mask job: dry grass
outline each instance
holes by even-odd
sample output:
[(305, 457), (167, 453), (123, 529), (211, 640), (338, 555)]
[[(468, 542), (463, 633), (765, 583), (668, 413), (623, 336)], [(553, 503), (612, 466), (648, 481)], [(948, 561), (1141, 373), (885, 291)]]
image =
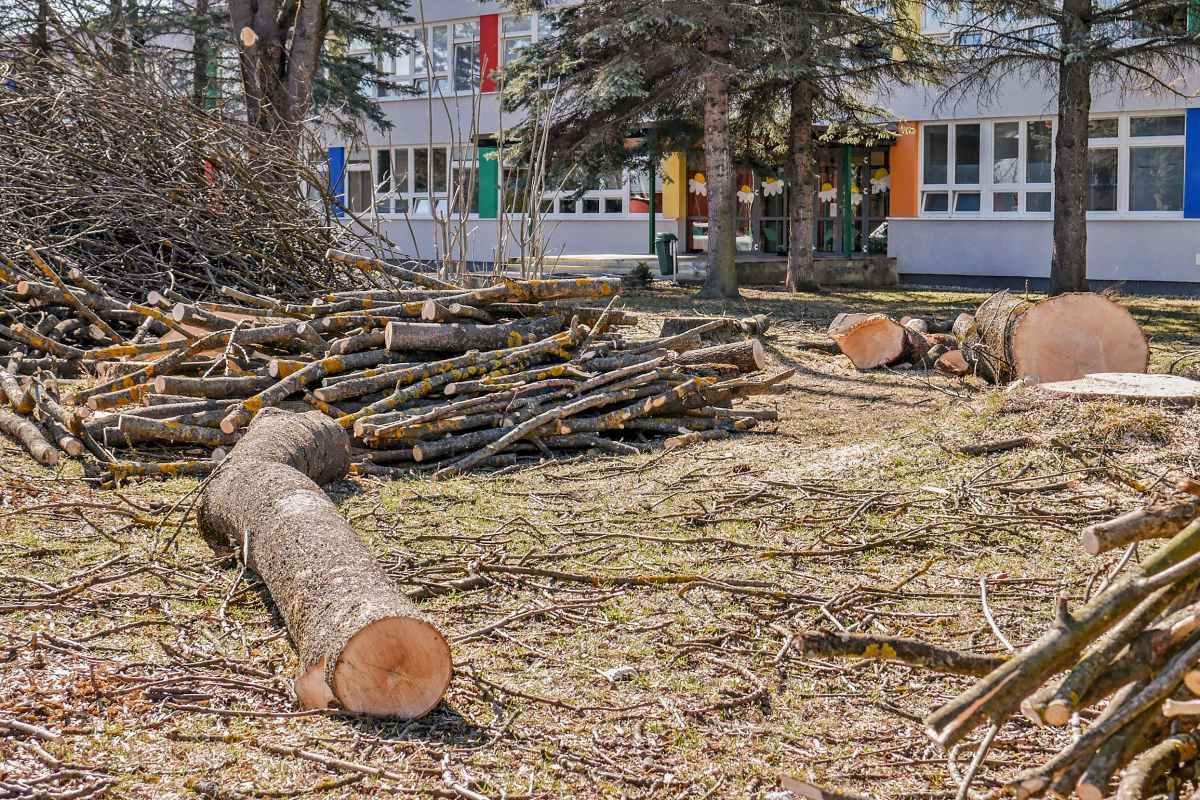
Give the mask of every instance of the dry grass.
[[(914, 636), (986, 653), (1005, 651), (981, 613), (981, 578), (1000, 630), (1017, 647), (1033, 638), (1051, 617), (1055, 595), (1079, 601), (1117, 560), (1085, 557), (1075, 543), (1080, 525), (1136, 505), (1170, 473), (1198, 474), (1197, 411), (1044, 400), (1028, 389), (1013, 394), (914, 372), (855, 373), (842, 358), (806, 346), (834, 313), (848, 308), (952, 316), (983, 296), (911, 291), (789, 297), (750, 291), (738, 312), (770, 312), (777, 320), (767, 343), (776, 363), (798, 369), (785, 394), (768, 400), (782, 412), (780, 425), (738, 439), (630, 458), (595, 457), (455, 480), (347, 481), (332, 487), (334, 498), (404, 589), (432, 586), (475, 572), (489, 577), (490, 587), (422, 602), (454, 640), (457, 674), (443, 706), (418, 723), (386, 723), (319, 714), (295, 715), (288, 683), (296, 658), (260, 584), (166, 509), (196, 489), (192, 481), (140, 484), (117, 496), (31, 466), (4, 440), (0, 445), (0, 720), (15, 718), (61, 735), (51, 742), (16, 734), (0, 741), (0, 797), (17, 796), (18, 784), (57, 793), (87, 788), (121, 798), (214, 797), (777, 797), (782, 774), (868, 791), (876, 797), (954, 797), (944, 755), (921, 733), (919, 718), (965, 682), (879, 662), (844, 663), (806, 657), (790, 644), (796, 630), (836, 627)], [(1196, 303), (1136, 298), (1128, 304), (1153, 337), (1156, 366), (1197, 345)], [(1004, 727), (977, 784), (980, 790), (1066, 741), (1063, 732), (1034, 731), (1019, 719)], [(957, 453), (960, 444), (1018, 435), (1057, 443), (973, 459)], [(633, 297), (635, 308), (714, 310), (676, 292)]]

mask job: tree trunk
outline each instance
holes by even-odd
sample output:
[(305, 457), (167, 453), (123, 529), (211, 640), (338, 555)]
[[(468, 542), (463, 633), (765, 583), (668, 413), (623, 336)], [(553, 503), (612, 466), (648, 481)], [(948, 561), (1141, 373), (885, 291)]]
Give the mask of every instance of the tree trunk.
[(793, 85), (791, 92), (789, 181), (791, 185), (789, 217), (789, 242), (786, 287), (789, 292), (817, 289), (813, 254), (815, 177), (813, 167), (814, 155), (812, 150), (814, 90), (810, 83), (802, 81)]
[(294, 152), (298, 150), (304, 119), (312, 104), (314, 82), (329, 21), (328, 0), (300, 4), (286, 3), (280, 9), (276, 4), (249, 0), (231, 0), (228, 4), (233, 38), (239, 45), (239, 56), (248, 123), (269, 140)]
[(37, 7), (37, 17), (31, 40), (32, 49), (38, 58), (48, 58), (50, 54), (49, 27), (49, 21), (51, 13), (49, 0), (38, 0)]
[(351, 712), (407, 718), (420, 717), (437, 705), (448, 685), (452, 667), (449, 646), (440, 632), (400, 593), (318, 484), (342, 478), (349, 468), (349, 440), (335, 422), (316, 411), (300, 415), (269, 408), (259, 415), (203, 492), (199, 504), (199, 524), (205, 534), (233, 544), (264, 581), (300, 654), (295, 693), (302, 707), (315, 709), (337, 704)]
[(711, 34), (704, 46), (710, 60), (703, 77), (705, 88), (704, 111), (704, 144), (708, 193), (708, 232), (707, 277), (699, 296), (707, 298), (740, 298), (736, 268), (736, 238), (735, 215), (736, 211), (735, 178), (729, 129), (730, 92), (724, 60), (728, 53), (727, 37)]
[(962, 354), (974, 373), (994, 383), (1003, 384), (1019, 379), (1037, 383), (1071, 380), (1095, 373), (1126, 372), (1144, 373), (1148, 368), (1149, 349), (1145, 335), (1128, 311), (1102, 295), (1091, 293), (1071, 293), (1033, 303), (1004, 291), (991, 296), (977, 309), (974, 325), (963, 340)]
[(1091, 0), (1065, 0), (1063, 7), (1063, 41), (1066, 54), (1059, 66), (1058, 125), (1055, 148), (1053, 238), (1050, 283), (1050, 294), (1087, 291), (1087, 211), (1089, 200), (1088, 120), (1091, 106), (1091, 61), (1082, 53), (1089, 46), (1090, 24), (1084, 19), (1091, 11)]
[(210, 80), (209, 75), (210, 61), (209, 20), (209, 0), (196, 0), (192, 25), (193, 40), (192, 45), (192, 102), (194, 107), (201, 110), (206, 108)]
[(128, 75), (131, 70), (131, 62), (129, 44), (127, 38), (127, 24), (124, 4), (124, 0), (110, 0), (109, 8), (110, 12), (110, 52), (113, 71), (120, 75)]

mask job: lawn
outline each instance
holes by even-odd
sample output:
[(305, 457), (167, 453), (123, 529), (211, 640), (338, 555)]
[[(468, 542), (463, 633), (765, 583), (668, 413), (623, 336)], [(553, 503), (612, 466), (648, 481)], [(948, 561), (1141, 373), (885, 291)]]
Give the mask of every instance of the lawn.
[[(634, 456), (589, 456), (451, 479), (347, 480), (330, 487), (332, 496), (402, 589), (430, 596), (419, 603), (451, 638), (457, 670), (445, 702), (426, 718), (404, 724), (297, 710), (289, 692), (296, 656), (261, 584), (228, 553), (206, 545), (189, 518), (196, 482), (139, 483), (117, 492), (93, 491), (80, 482), (75, 464), (60, 474), (35, 467), (6, 439), (0, 445), (0, 717), (38, 726), (58, 738), (0, 737), (0, 798), (20, 782), (50, 791), (134, 798), (569, 797), (780, 798), (781, 778), (790, 776), (886, 798), (955, 797), (954, 772), (964, 770), (982, 730), (949, 759), (923, 735), (920, 718), (967, 682), (877, 660), (851, 662), (807, 656), (796, 644), (798, 632), (823, 628), (911, 636), (980, 653), (1003, 654), (1030, 641), (1052, 620), (1056, 597), (1079, 603), (1112, 571), (1120, 555), (1088, 558), (1077, 545), (1080, 527), (1140, 504), (1174, 475), (1199, 474), (1198, 410), (1050, 400), (1029, 387), (1010, 391), (912, 370), (856, 373), (820, 333), (837, 312), (850, 310), (951, 318), (986, 295), (909, 290), (790, 295), (750, 290), (728, 313), (769, 313), (774, 323), (765, 341), (775, 367), (796, 369), (783, 394), (759, 400), (778, 409), (781, 421), (735, 439)], [(1200, 302), (1121, 297), (1152, 339), (1152, 369), (1162, 371), (1200, 343)], [(1019, 767), (1046, 759), (1072, 735), (1014, 720), (1003, 727), (975, 784), (979, 794)], [(652, 333), (656, 314), (719, 309), (683, 290), (660, 290), (626, 298)], [(1031, 436), (1044, 444), (976, 458), (960, 454), (962, 444), (1017, 436)], [(446, 592), (446, 584), (473, 574), (487, 579), (481, 590)]]

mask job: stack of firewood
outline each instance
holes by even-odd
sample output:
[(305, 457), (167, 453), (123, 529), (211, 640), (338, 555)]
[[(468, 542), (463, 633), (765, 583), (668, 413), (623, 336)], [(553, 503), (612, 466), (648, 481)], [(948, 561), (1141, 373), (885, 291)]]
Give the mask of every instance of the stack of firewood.
[(77, 458), (91, 453), (90, 470), (105, 483), (143, 475), (207, 475), (258, 412), (269, 407), (321, 410), (354, 436), (356, 472), (385, 475), (416, 469), (443, 475), (586, 448), (624, 454), (721, 438), (775, 418), (774, 410), (733, 408), (734, 399), (773, 392), (788, 373), (758, 380), (744, 377), (766, 366), (762, 344), (753, 336), (766, 330), (765, 319), (684, 320), (683, 328), (652, 339), (634, 340), (615, 331), (638, 324), (637, 317), (614, 308), (617, 279), (497, 280), (475, 288), (452, 285), (429, 274), (334, 250), (328, 259), (390, 281), (395, 288), (340, 291), (298, 304), (223, 286), (224, 303), (194, 302), (163, 289), (138, 299), (115, 296), (77, 270), (63, 272), (29, 246), (24, 264), (9, 263), (0, 272), (0, 290), (14, 299), (0, 324), (0, 388), (3, 393), (0, 429), (17, 438), (40, 463), (54, 465), (62, 452)]
[(1191, 778), (1200, 746), (1200, 531), (1200, 485), (1188, 480), (1178, 486), (1184, 497), (1136, 510), (1083, 530), (1082, 546), (1093, 555), (1152, 539), (1171, 539), (1076, 610), (1060, 600), (1054, 624), (1038, 639), (1009, 659), (948, 650), (912, 640), (838, 633), (817, 633), (800, 636), (800, 646), (809, 654), (886, 658), (949, 673), (980, 675), (980, 680), (924, 719), (927, 734), (942, 747), (953, 747), (982, 725), (997, 727), (1019, 712), (1036, 726), (1082, 726), (1082, 731), (1067, 746), (1040, 765), (1017, 774), (1004, 785), (1004, 794), (1017, 797), (1076, 796), (1089, 800), (1112, 796), (1125, 800), (1154, 796)]

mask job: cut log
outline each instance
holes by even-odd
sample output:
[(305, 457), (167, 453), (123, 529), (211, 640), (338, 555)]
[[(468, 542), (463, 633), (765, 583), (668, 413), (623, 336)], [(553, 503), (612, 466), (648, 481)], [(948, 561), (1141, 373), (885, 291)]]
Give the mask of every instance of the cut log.
[(29, 418), (4, 410), (0, 410), (0, 430), (17, 439), (36, 461), (44, 466), (54, 466), (58, 463), (59, 452), (47, 439), (42, 430)]
[(708, 332), (705, 338), (722, 339), (731, 335), (740, 337), (741, 335), (756, 336), (765, 334), (770, 326), (770, 319), (765, 315), (757, 315), (740, 319), (731, 317), (725, 318), (691, 316), (666, 318), (663, 322), (659, 336), (665, 338), (685, 333), (707, 323), (717, 321), (722, 326)]
[(882, 314), (843, 313), (838, 315), (830, 325), (828, 334), (858, 370), (865, 370), (902, 363), (912, 358), (913, 332)]
[(930, 324), (926, 319), (906, 316), (900, 319), (900, 324), (909, 329), (919, 333), (926, 334), (930, 332), (931, 328)]
[(970, 368), (962, 354), (962, 351), (955, 349), (942, 354), (936, 361), (934, 365), (935, 370), (944, 374), (961, 377), (970, 374)]
[(244, 437), (201, 493), (198, 521), (204, 534), (228, 541), (242, 553), (247, 566), (261, 575), (299, 651), (299, 667), (294, 689), (303, 708), (325, 708), (336, 704), (349, 711), (383, 717), (415, 718), (424, 715), (440, 701), (450, 681), (452, 666), (449, 644), (435, 626), (399, 591), (318, 484), (342, 478), (349, 469), (349, 438), (335, 422), (316, 411), (298, 415), (267, 408), (254, 419)]
[(977, 374), (994, 383), (1003, 384), (1019, 379), (1039, 383), (1071, 380), (1095, 373), (1127, 372), (1144, 373), (1148, 368), (1149, 351), (1147, 339), (1129, 312), (1104, 296), (1093, 293), (1064, 294), (1033, 303), (1003, 291), (987, 299), (976, 312), (974, 328), (964, 338), (962, 354)]
[(951, 326), (950, 331), (960, 343), (968, 334), (975, 323), (975, 315), (967, 313), (960, 313)]
[(261, 376), (198, 378), (175, 376), (160, 376), (154, 380), (154, 390), (158, 393), (212, 399), (248, 398), (276, 384), (276, 380), (268, 376)]
[(517, 346), (541, 340), (564, 329), (562, 321), (559, 317), (545, 317), (526, 323), (515, 323), (495, 325), (413, 323), (397, 321), (389, 322), (385, 330), (386, 349), (395, 352), (419, 351), (443, 353), (464, 353), (470, 350), (492, 350)]
[(1136, 373), (1098, 373), (1074, 380), (1041, 383), (1038, 389), (1055, 395), (1087, 400), (1111, 399), (1132, 402), (1151, 402), (1172, 405), (1194, 405), (1200, 402), (1200, 381), (1174, 375)]
[(1200, 516), (1200, 498), (1177, 503), (1153, 505), (1134, 510), (1108, 521), (1089, 526), (1083, 530), (1081, 540), (1084, 550), (1091, 555), (1097, 555), (1141, 540), (1169, 538), (1175, 535), (1193, 520)]
[(712, 363), (717, 364), (732, 364), (744, 373), (759, 371), (766, 368), (768, 362), (762, 343), (757, 339), (748, 339), (743, 341), (703, 348), (678, 354), (674, 359), (674, 363), (687, 366)]

